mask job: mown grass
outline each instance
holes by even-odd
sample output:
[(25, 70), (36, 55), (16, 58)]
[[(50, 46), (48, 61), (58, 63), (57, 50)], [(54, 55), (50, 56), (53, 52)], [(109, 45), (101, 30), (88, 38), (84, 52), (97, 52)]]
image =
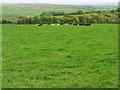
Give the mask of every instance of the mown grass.
[(50, 26), (46, 25), (39, 27), (38, 27), (34, 25), (23, 25), (23, 26), (16, 24), (12, 25), (10, 24), (8, 25), (3, 25), (3, 81), (3, 88), (59, 88), (114, 88), (118, 87), (118, 70), (117, 47), (118, 42), (117, 35), (117, 24), (92, 24), (94, 25), (88, 27), (82, 26), (62, 25), (64, 26)]

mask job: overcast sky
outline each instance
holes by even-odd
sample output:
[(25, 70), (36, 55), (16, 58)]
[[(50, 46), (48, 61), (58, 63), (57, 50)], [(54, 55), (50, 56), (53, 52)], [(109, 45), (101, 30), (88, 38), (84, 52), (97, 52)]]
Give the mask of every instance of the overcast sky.
[(93, 5), (97, 4), (95, 5), (104, 4), (102, 5), (107, 4), (114, 4), (112, 5), (116, 4), (117, 5), (119, 1), (120, 0), (3, 0), (0, 2), (5, 3), (47, 3), (60, 4), (75, 4), (80, 5), (78, 4), (83, 5), (81, 4), (86, 5), (92, 5), (93, 3)]

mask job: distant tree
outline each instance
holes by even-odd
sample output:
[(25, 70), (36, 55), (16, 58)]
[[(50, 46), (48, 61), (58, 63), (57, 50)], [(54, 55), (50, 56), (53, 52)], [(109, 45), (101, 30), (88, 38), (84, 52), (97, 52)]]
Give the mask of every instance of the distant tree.
[(59, 17), (53, 17), (52, 19), (52, 23), (59, 23), (61, 21), (57, 18)]
[(111, 17), (111, 14), (106, 13), (102, 14), (107, 17)]
[(116, 10), (110, 10), (111, 15), (112, 14), (116, 12)]
[(85, 15), (82, 15), (78, 16), (78, 18), (81, 24), (82, 23), (86, 23), (87, 22), (85, 17), (83, 16)]
[(53, 18), (52, 17), (48, 17), (47, 19), (47, 23), (53, 23)]
[(118, 18), (119, 19), (117, 15), (113, 14), (112, 14), (110, 18), (110, 22), (114, 23), (118, 22)]
[[(23, 17), (19, 17), (19, 20), (18, 18), (17, 23), (27, 24), (40, 23), (47, 23), (45, 24), (50, 23), (75, 23), (73, 24), (82, 23), (105, 23), (112, 22), (116, 22), (120, 21), (120, 20), (118, 20), (120, 16), (120, 8), (116, 8), (118, 9), (110, 10), (89, 10), (87, 11), (79, 10), (75, 12), (70, 13), (60, 12), (44, 12), (39, 15), (41, 16), (27, 17), (28, 18)], [(7, 20), (4, 20), (1, 22), (6, 23), (11, 23), (11, 22)]]
[(66, 13), (65, 12), (64, 17), (68, 17), (68, 18), (72, 16), (68, 13)]
[(3, 24), (7, 23), (7, 20), (3, 19), (2, 22)]
[(26, 18), (22, 16), (18, 17), (20, 19)]
[(65, 18), (63, 17), (59, 17), (60, 24), (61, 23), (65, 23)]
[(86, 21), (86, 23), (93, 23), (91, 22), (92, 16), (89, 14), (85, 14), (84, 17)]
[(19, 18), (17, 21), (17, 24), (21, 24), (22, 22), (21, 18), (20, 20)]
[(86, 14), (78, 16), (80, 23), (91, 23), (91, 15), (89, 14)]
[(80, 10), (79, 11), (78, 9), (77, 14), (82, 15), (80, 14), (84, 14), (84, 11)]
[(118, 16), (119, 19), (120, 17), (120, 12), (115, 12), (117, 13), (113, 13)]
[(100, 22), (99, 19), (100, 21), (99, 17), (99, 14), (95, 13), (90, 13), (91, 18), (91, 22), (94, 23)]
[(2, 24), (8, 24), (12, 23), (12, 21), (4, 19), (2, 20)]
[(53, 15), (51, 16), (63, 16), (67, 13), (63, 12), (55, 12), (51, 14)]
[(103, 15), (102, 15), (100, 16), (99, 17), (100, 23), (107, 23), (109, 19), (107, 19), (109, 18)]
[(48, 21), (47, 20), (47, 16), (41, 16), (40, 19), (41, 23), (47, 23)]
[(118, 9), (115, 11), (120, 12), (120, 8), (116, 8)]

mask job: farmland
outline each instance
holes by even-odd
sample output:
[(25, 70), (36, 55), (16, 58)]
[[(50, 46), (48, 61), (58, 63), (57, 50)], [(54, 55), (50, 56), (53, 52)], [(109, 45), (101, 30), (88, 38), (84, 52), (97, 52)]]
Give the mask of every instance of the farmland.
[(62, 25), (58, 26), (57, 25), (53, 26), (45, 25), (38, 27), (34, 24), (25, 24), (22, 26), (19, 24), (3, 24), (3, 77), (4, 75), (3, 82), (3, 88), (117, 88), (118, 86), (118, 59), (117, 59), (118, 29), (117, 24), (92, 24), (92, 26), (85, 27), (85, 26)]
[(15, 20), (19, 18), (20, 17), (25, 17), (39, 15), (43, 12), (53, 11), (68, 12), (74, 12), (80, 10), (108, 10), (115, 9), (118, 7), (116, 6), (98, 6), (82, 5), (63, 5), (47, 4), (3, 4), (2, 7), (2, 11), (3, 9), (2, 14), (4, 19)]

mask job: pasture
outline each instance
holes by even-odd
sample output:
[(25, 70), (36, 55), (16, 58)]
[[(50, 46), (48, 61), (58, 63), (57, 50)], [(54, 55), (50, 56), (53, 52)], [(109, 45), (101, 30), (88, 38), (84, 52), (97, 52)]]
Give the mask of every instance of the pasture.
[[(56, 11), (65, 12), (73, 12), (77, 11), (81, 9), (82, 10), (108, 10), (115, 9), (119, 6), (97, 6), (81, 5), (64, 5), (48, 4), (3, 4), (2, 7), (2, 16), (0, 16), (1, 17), (5, 18), (3, 19), (15, 20), (19, 18), (20, 17), (24, 17), (33, 16), (37, 15), (37, 16), (41, 14), (43, 12), (55, 11), (56, 13)], [(1, 3), (0, 5), (1, 7)]]
[(34, 24), (26, 24), (22, 26), (19, 24), (4, 24), (2, 33), (3, 39), (3, 77), (4, 75), (3, 82), (3, 88), (117, 88), (118, 86), (118, 61), (117, 57), (118, 33), (118, 29), (117, 24), (94, 24), (91, 26), (82, 26), (64, 25), (54, 26), (48, 25), (44, 25), (39, 27)]

